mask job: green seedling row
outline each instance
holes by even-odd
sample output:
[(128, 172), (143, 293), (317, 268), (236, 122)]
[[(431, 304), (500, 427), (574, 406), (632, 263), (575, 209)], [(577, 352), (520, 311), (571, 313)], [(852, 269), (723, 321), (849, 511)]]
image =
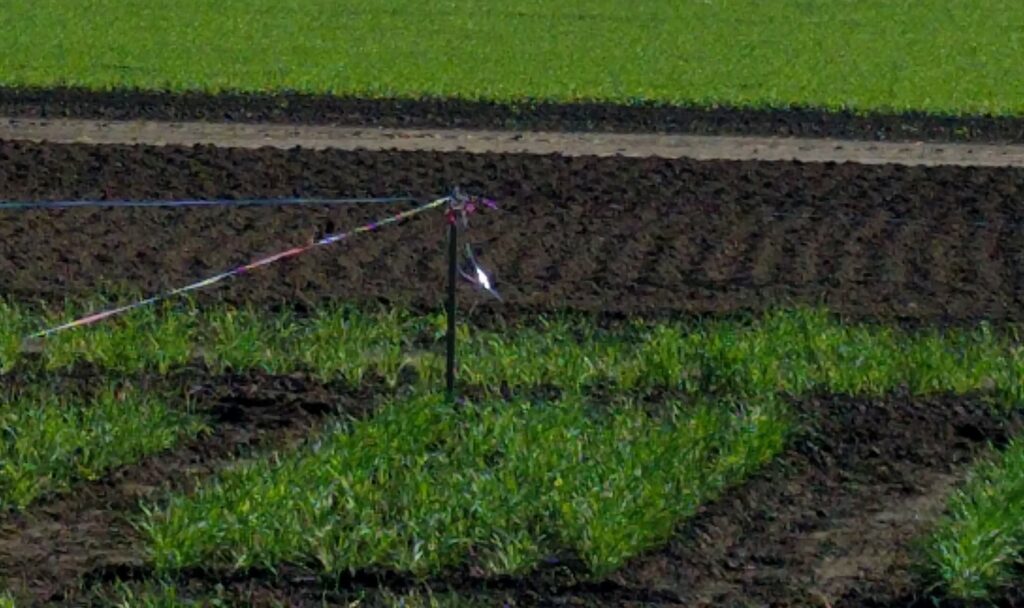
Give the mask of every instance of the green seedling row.
[[(500, 331), (459, 327), (459, 381), (497, 396), (503, 383), (513, 390), (549, 386), (577, 395), (597, 388), (631, 392), (663, 387), (689, 393), (741, 395), (804, 394), (812, 390), (876, 396), (903, 386), (914, 393), (982, 393), (1006, 404), (1024, 401), (1024, 350), (1015, 327), (996, 330), (986, 324), (963, 328), (905, 330), (881, 325), (847, 323), (821, 309), (794, 309), (743, 319), (722, 319), (664, 322), (637, 322), (613, 329), (598, 329), (584, 317), (541, 318)], [(395, 309), (369, 312), (343, 306), (327, 307), (305, 318), (286, 314), (268, 315), (251, 308), (168, 308), (148, 309), (112, 322), (57, 334), (42, 345), (41, 364), (50, 370), (62, 370), (84, 360), (114, 372), (164, 372), (198, 361), (214, 371), (257, 369), (272, 373), (310, 372), (324, 380), (341, 379), (356, 385), (373, 376), (392, 386), (411, 381), (421, 390), (431, 390), (444, 382), (444, 315), (415, 316)], [(9, 369), (25, 359), (21, 338), (36, 328), (72, 315), (71, 311), (44, 319), (8, 304), (0, 313), (0, 368)]]
[(86, 397), (36, 388), (4, 400), (0, 409), (0, 509), (22, 509), (40, 497), (64, 491), (76, 480), (96, 480), (112, 467), (133, 462), (146, 455), (169, 448), (182, 438), (195, 435), (203, 429), (201, 423), (190, 415), (187, 408), (169, 406), (164, 400), (128, 385), (106, 387), (94, 396)]
[(5, 0), (0, 21), (0, 85), (50, 87), (55, 85), (181, 91), (292, 91), (373, 97), (454, 97), (515, 102), (538, 99), (563, 101), (598, 100), (625, 103), (648, 101), (679, 104), (789, 107), (793, 105), (860, 110), (918, 110), (951, 114), (970, 113), (1020, 114), (1024, 106), (1024, 5), (1014, 0), (919, 0), (911, 3), (876, 0), (801, 2), (786, 0), (650, 0), (640, 3), (619, 0), (507, 1), (486, 0), (362, 2), (249, 0), (151, 2), (144, 0)]
[(231, 568), (314, 562), (325, 572), (338, 573), (351, 569), (379, 567), (427, 575), (469, 562), (489, 574), (521, 574), (534, 568), (542, 560), (577, 555), (595, 575), (609, 573), (629, 557), (664, 540), (676, 524), (724, 486), (741, 479), (780, 451), (787, 426), (775, 405), (665, 404), (664, 416), (652, 417), (639, 408), (625, 406), (598, 417), (580, 400), (537, 403), (489, 402), (457, 408), (439, 397), (427, 396), (394, 403), (370, 420), (325, 432), (312, 447), (296, 455), (263, 460), (237, 468), (152, 514), (144, 526), (150, 538), (154, 561), (160, 569), (219, 564)]

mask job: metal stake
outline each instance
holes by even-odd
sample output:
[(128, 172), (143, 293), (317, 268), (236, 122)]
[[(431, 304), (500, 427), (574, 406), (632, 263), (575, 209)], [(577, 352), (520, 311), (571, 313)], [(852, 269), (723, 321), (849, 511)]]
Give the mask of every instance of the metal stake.
[(447, 326), (447, 362), (446, 371), (447, 395), (450, 402), (454, 402), (455, 398), (456, 334), (456, 299), (457, 265), (457, 227), (455, 219), (454, 210), (450, 208), (449, 212), (448, 251), (448, 263)]

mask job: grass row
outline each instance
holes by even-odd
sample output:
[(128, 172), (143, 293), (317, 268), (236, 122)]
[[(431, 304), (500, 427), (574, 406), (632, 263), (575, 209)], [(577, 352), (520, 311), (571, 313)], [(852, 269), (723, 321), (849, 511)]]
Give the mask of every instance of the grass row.
[(112, 385), (91, 396), (60, 393), (42, 388), (34, 388), (0, 402), (0, 510), (23, 508), (38, 498), (66, 490), (73, 481), (84, 479), (96, 479), (112, 467), (133, 462), (146, 455), (171, 447), (183, 437), (192, 436), (204, 430), (201, 422), (190, 414), (187, 408), (170, 406), (165, 399), (145, 393), (129, 385)]
[[(522, 574), (555, 555), (575, 554), (598, 577), (664, 539), (695, 507), (777, 454), (791, 426), (774, 399), (779, 393), (838, 392), (872, 396), (905, 387), (914, 393), (985, 393), (1006, 406), (1023, 404), (1024, 349), (1011, 329), (996, 332), (989, 328), (908, 331), (868, 324), (846, 324), (822, 311), (797, 309), (752, 319), (633, 324), (602, 331), (578, 320), (559, 319), (503, 332), (479, 331), (464, 336), (464, 375), (481, 384), (554, 385), (567, 392), (563, 401), (540, 403), (483, 402), (455, 409), (429, 394), (393, 404), (373, 419), (328, 431), (308, 450), (249, 463), (152, 512), (144, 526), (151, 536), (154, 562), (167, 571), (198, 564), (270, 568), (285, 562), (311, 563), (327, 573), (378, 566), (428, 575), (469, 564), (490, 574)], [(353, 352), (346, 373), (366, 374), (366, 363), (378, 371), (414, 364), (425, 379), (439, 376), (429, 345), (381, 342), (370, 326), (426, 339), (437, 320), (389, 316), (382, 322), (339, 309), (287, 324), (289, 341), (361, 327), (353, 336), (375, 336)], [(657, 387), (675, 388), (690, 396), (653, 417), (626, 399), (597, 417), (583, 399), (585, 387), (606, 386), (610, 395)], [(266, 338), (260, 360), (283, 372), (318, 350), (316, 340), (300, 351)], [(979, 566), (980, 555), (966, 554), (946, 567), (933, 557), (934, 569), (956, 594), (962, 592), (956, 578)], [(965, 514), (966, 528), (945, 533), (948, 542), (977, 543), (980, 511)], [(1003, 549), (1019, 550), (1017, 537), (1003, 535)], [(253, 332), (263, 331), (255, 317), (243, 324)], [(218, 351), (218, 339), (203, 347), (207, 356)], [(412, 360), (401, 354), (417, 347), (424, 350)], [(360, 361), (358, 353), (375, 351), (379, 354)]]
[[(984, 393), (1004, 403), (1024, 402), (1024, 348), (1015, 327), (994, 330), (989, 326), (911, 331), (886, 326), (845, 323), (823, 310), (798, 308), (750, 318), (634, 323), (611, 329), (598, 328), (585, 318), (558, 317), (500, 330), (473, 330), (460, 326), (460, 380), (497, 396), (503, 383), (512, 389), (552, 386), (573, 395), (601, 386), (612, 392), (666, 388), (696, 394), (762, 395), (803, 394), (814, 391), (878, 395), (902, 386), (914, 393)], [(272, 373), (310, 372), (323, 379), (358, 383), (372, 375), (393, 386), (414, 377), (420, 389), (436, 388), (443, 380), (443, 316), (413, 316), (396, 310), (369, 312), (336, 305), (304, 318), (224, 307), (199, 310), (193, 307), (144, 311), (113, 322), (55, 335), (44, 344), (40, 364), (51, 370), (65, 369), (84, 360), (115, 372), (166, 371), (198, 361), (215, 372), (233, 369), (257, 369)], [(0, 369), (11, 369), (26, 357), (21, 348), (23, 336), (62, 315), (44, 321), (14, 305), (0, 307)]]
[(596, 417), (582, 401), (572, 400), (534, 404), (491, 402), (461, 408), (450, 405), (442, 398), (429, 396), (395, 403), (370, 420), (327, 432), (309, 450), (289, 457), (260, 460), (225, 473), (190, 496), (177, 498), (145, 522), (157, 568), (167, 570), (202, 565), (273, 568), (282, 563), (313, 563), (327, 574), (366, 568), (385, 568), (421, 575), (435, 574), (468, 564), (488, 574), (521, 574), (554, 557), (577, 556), (593, 574), (607, 574), (633, 555), (666, 539), (675, 525), (726, 484), (737, 481), (779, 452), (787, 426), (773, 407), (740, 408), (665, 404), (665, 417), (651, 417), (639, 408), (623, 407)]
[(794, 2), (786, 0), (649, 0), (640, 4), (621, 0), (511, 1), (480, 0), (363, 2), (248, 0), (153, 2), (142, 0), (6, 0), (0, 27), (5, 52), (0, 56), (0, 84), (8, 86), (78, 85), (98, 89), (121, 87), (168, 90), (294, 91), (367, 96), (479, 98), (515, 102), (529, 99), (639, 101), (710, 105), (773, 106), (806, 105), (830, 108), (918, 110), (948, 113), (1020, 114), (1024, 109), (1024, 5), (1011, 0), (893, 2), (889, 0)]

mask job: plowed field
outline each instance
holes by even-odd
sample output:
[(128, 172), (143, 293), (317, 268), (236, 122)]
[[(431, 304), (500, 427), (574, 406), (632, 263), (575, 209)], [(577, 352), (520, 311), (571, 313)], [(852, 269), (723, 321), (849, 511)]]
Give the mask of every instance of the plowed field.
[[(941, 328), (985, 321), (1001, 327), (1024, 319), (1024, 169), (990, 167), (912, 166), (414, 151), (364, 151), (0, 142), (0, 200), (152, 199), (411, 195), (427, 201), (458, 187), (496, 199), (500, 209), (473, 215), (467, 235), (483, 263), (495, 273), (502, 303), (466, 289), (459, 303), (477, 327), (538, 326), (538, 317), (568, 312), (588, 320), (691, 319), (822, 305), (850, 320)], [(703, 505), (659, 546), (638, 553), (610, 575), (588, 579), (582, 559), (570, 552), (544, 561), (524, 575), (486, 576), (469, 564), (421, 577), (393, 568), (356, 568), (326, 577), (301, 559), (265, 568), (183, 567), (163, 582), (190, 598), (217, 595), (236, 605), (390, 605), (386, 598), (428, 589), (480, 606), (927, 606), (930, 580), (919, 572), (917, 546), (978, 459), (1006, 446), (1021, 428), (1020, 414), (992, 407), (987, 389), (1005, 390), (1016, 376), (982, 377), (980, 381), (957, 393), (901, 390), (845, 395), (814, 392), (773, 394), (793, 417), (793, 433), (773, 461)], [(373, 421), (382, 398), (406, 397), (419, 385), (396, 372), (397, 384), (366, 376), (361, 384), (315, 380), (305, 371), (283, 374), (248, 368), (222, 373), (191, 365), (162, 374), (141, 371), (129, 379), (144, 390), (176, 388), (210, 431), (41, 499), (23, 510), (0, 513), (0, 586), (31, 605), (110, 605), (113, 589), (141, 589), (159, 578), (143, 532), (132, 524), (141, 516), (140, 501), (161, 505), (257, 454), (288, 455), (335, 417)], [(10, 301), (50, 304), (130, 291), (156, 292), (184, 285), (246, 262), (395, 213), (389, 205), (310, 207), (11, 210), (0, 216), (0, 289)], [(253, 304), (257, 310), (304, 314), (337, 302), (387, 305), (435, 313), (443, 301), (445, 218), (430, 213), (254, 272), (198, 295), (200, 303)], [(68, 394), (90, 395), (112, 371), (84, 364), (41, 370), (28, 354), (0, 378), (8, 397), (41, 383)], [(726, 358), (695, 362), (709, 395), (682, 394), (676, 385), (630, 393), (653, 421), (673, 398), (699, 400), (745, 384), (716, 367)], [(147, 115), (116, 96), (105, 106), (80, 91), (72, 96), (70, 115)], [(578, 382), (588, 417), (610, 417), (616, 391)], [(514, 391), (501, 384), (505, 402), (561, 395), (571, 389), (544, 384)], [(986, 139), (1019, 139), (1019, 122), (990, 120)], [(23, 94), (0, 90), (0, 107), (35, 116)], [(847, 135), (871, 130), (854, 119), (823, 126), (817, 134)], [(429, 103), (407, 121), (384, 119), (387, 124), (461, 123), (431, 116)], [(540, 113), (533, 124), (556, 124), (577, 111), (567, 106)], [(468, 126), (503, 126), (510, 117), (484, 114)], [(993, 596), (1006, 605), (1019, 605), (1019, 584)], [(717, 115), (709, 110), (691, 131), (739, 132), (708, 127)], [(1004, 368), (1019, 360), (1019, 338), (1010, 337)], [(759, 114), (757, 132), (775, 133), (781, 123)], [(792, 131), (815, 133), (810, 117), (797, 115)], [(606, 128), (630, 122), (610, 108)], [(204, 119), (203, 97), (184, 116)], [(465, 394), (494, 394), (498, 388), (471, 386)], [(648, 108), (656, 125), (677, 124)], [(444, 450), (440, 439), (428, 446), (432, 458)], [(886, 128), (908, 135), (897, 119)], [(158, 106), (155, 115), (182, 115)], [(279, 119), (281, 111), (257, 107)]]
[[(756, 311), (788, 304), (821, 304), (853, 316), (944, 320), (1021, 319), (1024, 293), (1024, 170), (969, 167), (910, 167), (750, 162), (402, 152), (329, 152), (26, 144), (0, 144), (0, 195), (10, 199), (139, 198), (409, 194), (426, 198), (446, 193), (454, 184), (498, 199), (502, 211), (476, 217), (469, 237), (502, 285), (505, 313), (561, 309), (610, 313), (676, 314)], [(16, 298), (83, 296), (112, 285), (151, 290), (173, 287), (308, 239), (392, 213), (378, 205), (338, 209), (43, 210), (8, 214), (0, 224), (0, 283)], [(443, 222), (434, 215), (270, 268), (215, 293), (228, 300), (313, 305), (326, 298), (404, 302), (419, 307), (439, 304), (443, 277)]]

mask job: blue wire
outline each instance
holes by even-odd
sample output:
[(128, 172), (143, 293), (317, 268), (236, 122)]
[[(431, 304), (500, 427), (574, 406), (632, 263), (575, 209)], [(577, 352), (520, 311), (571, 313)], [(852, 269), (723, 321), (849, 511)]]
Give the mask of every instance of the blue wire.
[(223, 199), (201, 200), (92, 200), (38, 201), (0, 201), (0, 210), (52, 209), (103, 207), (189, 207), (212, 206), (265, 206), (363, 204), (387, 204), (407, 202), (415, 202), (419, 199), (411, 197), (378, 197), (374, 198), (287, 198), (265, 199)]

